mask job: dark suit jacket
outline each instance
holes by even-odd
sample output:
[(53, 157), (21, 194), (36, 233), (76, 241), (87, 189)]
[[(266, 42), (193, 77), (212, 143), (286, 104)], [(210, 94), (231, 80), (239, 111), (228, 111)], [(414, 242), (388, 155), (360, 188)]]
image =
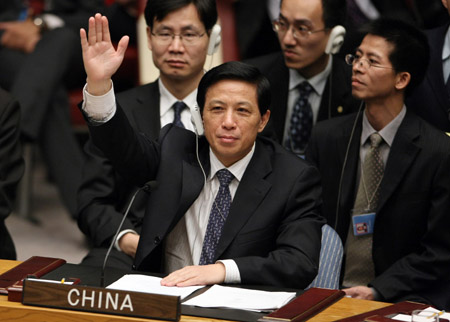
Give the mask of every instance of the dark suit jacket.
[(430, 46), (430, 60), (426, 76), (421, 84), (413, 91), (411, 96), (407, 98), (406, 103), (407, 107), (421, 117), (430, 123), (443, 131), (450, 132), (450, 95), (446, 90), (444, 77), (443, 75), (442, 52), (446, 33), (449, 27), (449, 24), (426, 32)]
[[(287, 109), (289, 86), (289, 69), (286, 67), (282, 53), (275, 53), (246, 61), (250, 64), (258, 67), (263, 74), (269, 79), (271, 85), (272, 101), (270, 109), (271, 111), (270, 125), (275, 130), (278, 141), (282, 142), (286, 117)], [(357, 111), (360, 103), (351, 96), (351, 69), (341, 59), (333, 57), (333, 62), (331, 75), (326, 84), (321, 102), (317, 122), (333, 117), (346, 114)], [(331, 102), (330, 99), (330, 91), (331, 93)]]
[[(214, 259), (234, 259), (239, 269), (243, 284), (264, 284), (302, 288), (306, 287), (317, 273), (320, 248), (321, 228), (325, 220), (317, 214), (321, 203), (319, 177), (316, 169), (287, 151), (270, 139), (258, 138), (254, 155), (243, 176), (235, 196)], [(145, 215), (135, 262), (136, 269), (161, 272), (164, 239), (196, 199), (203, 187), (204, 178), (196, 156), (196, 139), (194, 133), (168, 124), (162, 130), (158, 142), (152, 141), (134, 131), (119, 106), (115, 116), (105, 124), (98, 126), (89, 126), (93, 141), (105, 154), (122, 175), (134, 180), (138, 186), (150, 180), (156, 180), (159, 186), (150, 196)], [(199, 156), (207, 174), (209, 171), (209, 145), (203, 136), (199, 141)]]
[(13, 242), (4, 222), (7, 216), (11, 213), (17, 186), (24, 172), (24, 165), (19, 138), (20, 138), (19, 124), (20, 114), (19, 105), (17, 101), (10, 96), (7, 92), (0, 88), (0, 258), (5, 259), (16, 259), (15, 248)]
[[(376, 217), (373, 239), (373, 257), (376, 277), (370, 284), (377, 289), (384, 299), (391, 302), (407, 299), (430, 302), (441, 308), (449, 307), (449, 297), (450, 240), (448, 236), (450, 201), (450, 139), (443, 133), (435, 129), (413, 113), (408, 111), (394, 139), (385, 168), (385, 172), (380, 187), (380, 199)], [(323, 214), (331, 225), (336, 229), (343, 241), (346, 240), (350, 222), (350, 214), (354, 203), (357, 187), (356, 181), (359, 158), (359, 149), (362, 124), (360, 115), (350, 145), (349, 143), (356, 113), (321, 123), (315, 127), (307, 152), (307, 159), (315, 163), (321, 172), (324, 198)], [(348, 161), (344, 162), (348, 145), (349, 146)], [(345, 162), (345, 170), (341, 172)], [(342, 177), (342, 184), (338, 183)], [(341, 194), (338, 201), (339, 190)]]
[[(108, 247), (123, 217), (124, 213), (133, 193), (139, 188), (118, 174), (105, 156), (89, 139), (85, 146), (85, 150), (87, 158), (83, 168), (83, 175), (82, 184), (78, 192), (78, 224), (80, 228), (90, 239), (95, 247)], [(117, 100), (121, 106), (127, 106), (124, 111), (133, 127), (150, 138), (156, 139), (160, 131), (160, 97), (158, 81), (117, 94)], [(138, 193), (122, 229), (132, 229), (139, 233), (141, 228), (147, 197), (145, 193)]]

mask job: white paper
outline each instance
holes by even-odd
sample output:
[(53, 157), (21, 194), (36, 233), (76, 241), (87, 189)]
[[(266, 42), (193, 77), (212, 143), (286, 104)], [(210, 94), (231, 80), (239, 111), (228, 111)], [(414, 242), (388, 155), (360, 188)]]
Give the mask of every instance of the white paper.
[(167, 295), (175, 296), (179, 296), (183, 299), (198, 289), (202, 288), (203, 286), (174, 287), (161, 286), (160, 282), (161, 278), (146, 275), (136, 274), (127, 274), (115, 282), (106, 287), (106, 288), (128, 291), (132, 291), (148, 293)]
[[(450, 313), (446, 313), (443, 311), (438, 310), (432, 307), (427, 307), (429, 308), (423, 309), (427, 311), (436, 312), (438, 315), (439, 313), (439, 318), (446, 319), (450, 321)], [(408, 322), (411, 321), (411, 315), (403, 314), (398, 314), (394, 316), (393, 315), (392, 319)], [(426, 320), (426, 318), (423, 319)]]
[(292, 292), (273, 292), (254, 290), (216, 285), (214, 285), (209, 290), (183, 303), (183, 304), (204, 307), (223, 307), (248, 310), (273, 310), (281, 307), (295, 297), (296, 293)]

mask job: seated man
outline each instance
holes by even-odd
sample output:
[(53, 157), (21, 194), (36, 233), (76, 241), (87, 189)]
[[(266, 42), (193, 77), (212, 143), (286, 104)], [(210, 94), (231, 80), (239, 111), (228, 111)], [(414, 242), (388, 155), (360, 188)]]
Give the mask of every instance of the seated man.
[(11, 213), (14, 202), (14, 198), (16, 191), (17, 185), (23, 175), (24, 169), (24, 165), (20, 143), (20, 130), (19, 126), (20, 114), (19, 103), (11, 97), (6, 91), (0, 88), (0, 258), (15, 260), (16, 254), (14, 245), (10, 235), (4, 222), (7, 216)]
[[(117, 98), (132, 125), (139, 131), (146, 134), (150, 138), (156, 139), (162, 126), (174, 122), (187, 129), (194, 130), (190, 118), (190, 109), (196, 105), (197, 86), (204, 73), (203, 67), (205, 62), (209, 45), (218, 43), (216, 37), (210, 33), (217, 19), (215, 0), (203, 0), (199, 1), (187, 0), (148, 0), (145, 10), (145, 15), (148, 27), (148, 44), (152, 51), (153, 62), (160, 72), (160, 78), (154, 82), (120, 93)], [(89, 238), (94, 247), (84, 259), (82, 263), (94, 266), (101, 266), (107, 250), (123, 216), (133, 193), (138, 188), (117, 172), (103, 154), (89, 139), (85, 147), (87, 160), (83, 168), (83, 181), (78, 193), (78, 223), (80, 228)], [(118, 241), (108, 260), (108, 266), (131, 268), (138, 244), (147, 197), (145, 193), (140, 193), (133, 204), (119, 236)], [(194, 33), (198, 36), (192, 41), (169, 36), (181, 33), (188, 36)]]
[(83, 108), (89, 120), (92, 140), (105, 154), (120, 173), (140, 186), (151, 180), (157, 180), (159, 187), (151, 193), (147, 206), (134, 265), (137, 270), (170, 273), (161, 284), (182, 286), (221, 283), (265, 284), (298, 288), (305, 288), (317, 274), (320, 246), (321, 230), (324, 220), (317, 212), (321, 202), (319, 177), (316, 169), (269, 139), (257, 137), (269, 120), (270, 85), (256, 68), (237, 62), (226, 63), (207, 72), (199, 83), (197, 99), (202, 115), (204, 130), (201, 121), (196, 124), (197, 133), (204, 133), (204, 138), (170, 123), (162, 129), (158, 140), (154, 141), (138, 133), (129, 123), (119, 104), (114, 99), (111, 83), (111, 76), (120, 64), (127, 42), (126, 38), (122, 39), (116, 52), (110, 43), (107, 28), (107, 19), (99, 14), (89, 20), (89, 36), (84, 30), (80, 31), (85, 67), (88, 76)]
[(440, 308), (449, 307), (449, 294), (450, 240), (448, 236), (450, 200), (450, 139), (443, 132), (436, 129), (408, 110), (404, 103), (405, 95), (411, 92), (421, 81), (426, 71), (429, 52), (426, 37), (418, 30), (400, 21), (382, 19), (369, 23), (365, 35), (355, 55), (347, 55), (346, 62), (353, 65), (352, 92), (355, 97), (364, 101), (366, 107), (362, 112), (324, 122), (315, 128), (306, 158), (315, 163), (321, 172), (324, 195), (323, 214), (345, 242), (345, 263), (343, 280), (344, 292), (352, 297), (388, 301), (414, 300), (433, 304)]

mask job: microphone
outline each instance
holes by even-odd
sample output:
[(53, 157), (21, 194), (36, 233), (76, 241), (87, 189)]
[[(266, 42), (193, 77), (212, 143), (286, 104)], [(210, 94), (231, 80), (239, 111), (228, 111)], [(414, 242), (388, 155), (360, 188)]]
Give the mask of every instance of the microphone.
[(104, 288), (104, 279), (105, 271), (107, 260), (112, 249), (116, 241), (118, 235), (128, 214), (131, 207), (135, 199), (135, 198), (140, 191), (145, 191), (146, 193), (150, 193), (151, 191), (156, 189), (158, 185), (158, 181), (149, 181), (146, 183), (141, 187), (136, 190), (131, 199), (125, 212), (121, 222), (119, 225), (117, 230), (112, 240), (108, 250), (105, 256), (105, 257), (102, 268), (100, 282), (100, 286)]

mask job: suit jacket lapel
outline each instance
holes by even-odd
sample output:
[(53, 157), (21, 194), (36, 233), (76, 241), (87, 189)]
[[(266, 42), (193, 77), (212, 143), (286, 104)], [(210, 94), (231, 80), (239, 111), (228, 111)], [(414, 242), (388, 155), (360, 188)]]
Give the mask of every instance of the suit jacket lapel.
[[(342, 129), (342, 139), (338, 139), (338, 147), (340, 162), (344, 168), (342, 175), (342, 182), (340, 187), (341, 193), (337, 206), (339, 210), (339, 218), (336, 218), (336, 222), (330, 224), (334, 224), (336, 229), (342, 233), (346, 233), (348, 229), (348, 220), (355, 198), (357, 183), (357, 173), (359, 158), (360, 142), (362, 127), (362, 114), (365, 110), (362, 110), (355, 123), (355, 118), (350, 118), (348, 124)], [(355, 124), (355, 129), (353, 132), (353, 127)], [(341, 173), (335, 175), (341, 176)]]
[(449, 24), (448, 24), (432, 32), (428, 33), (430, 44), (437, 44), (430, 47), (430, 63), (428, 72), (426, 77), (429, 79), (430, 85), (435, 93), (436, 98), (439, 102), (439, 104), (443, 109), (446, 115), (448, 115), (449, 103), (450, 103), (448, 94), (445, 86), (445, 82), (443, 73), (442, 56), (442, 52), (445, 38), (445, 34), (448, 30)]
[(144, 132), (151, 137), (158, 137), (160, 130), (161, 126), (160, 119), (160, 95), (159, 91), (158, 80), (146, 86), (139, 88), (136, 99), (138, 103), (137, 107), (133, 110), (134, 120), (140, 130)]
[(271, 184), (264, 179), (272, 170), (269, 156), (262, 144), (257, 141), (255, 152), (244, 174), (234, 197), (218, 246), (217, 246), (215, 259), (219, 258), (255, 211), (263, 200), (266, 195), (271, 188)]
[(378, 209), (378, 214), (382, 213), (382, 208), (397, 188), (398, 184), (402, 181), (404, 176), (413, 162), (420, 149), (421, 148), (414, 143), (420, 135), (420, 129), (419, 124), (408, 111), (404, 119), (397, 132), (394, 140), (390, 149), (389, 155), (385, 169), (384, 175), (380, 187), (380, 197)]

